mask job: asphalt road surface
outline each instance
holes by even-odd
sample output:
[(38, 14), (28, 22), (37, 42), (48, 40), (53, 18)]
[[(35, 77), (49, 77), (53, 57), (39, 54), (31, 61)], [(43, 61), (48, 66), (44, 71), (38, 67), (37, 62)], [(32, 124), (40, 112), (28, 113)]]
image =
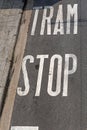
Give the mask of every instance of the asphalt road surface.
[(31, 20), (29, 28), (28, 37), (21, 70), (19, 82), (12, 116), (11, 125), (11, 130), (70, 130), (87, 130), (87, 99), (86, 101), (87, 95), (87, 58), (87, 0), (52, 0), (50, 4), (49, 0), (35, 0), (32, 9), (32, 13)]

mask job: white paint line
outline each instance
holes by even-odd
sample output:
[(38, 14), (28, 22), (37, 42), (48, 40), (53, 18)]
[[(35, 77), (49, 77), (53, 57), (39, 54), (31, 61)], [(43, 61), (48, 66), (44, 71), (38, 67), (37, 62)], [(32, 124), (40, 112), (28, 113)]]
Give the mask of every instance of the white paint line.
[(39, 127), (37, 126), (13, 126), (12, 125), (11, 130), (39, 130)]
[(34, 18), (33, 23), (31, 34), (32, 35), (36, 34), (35, 33), (36, 26), (38, 17), (39, 11), (39, 9), (36, 9)]

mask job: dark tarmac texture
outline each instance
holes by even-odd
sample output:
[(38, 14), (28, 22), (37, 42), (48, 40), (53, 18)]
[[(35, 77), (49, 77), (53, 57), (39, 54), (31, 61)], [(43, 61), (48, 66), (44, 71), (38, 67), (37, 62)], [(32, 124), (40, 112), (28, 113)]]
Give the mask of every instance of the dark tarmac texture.
[[(41, 26), (43, 14), (43, 8), (39, 11), (35, 33), (34, 35), (31, 35), (32, 26), (34, 18), (35, 12), (35, 8), (32, 12), (31, 20), (29, 28), (28, 36), (24, 57), (28, 55), (32, 55), (34, 59), (34, 63), (27, 62), (26, 66), (29, 79), (30, 83), (30, 89), (29, 93), (25, 96), (19, 96), (17, 93), (16, 95), (13, 113), (12, 117), (11, 126), (39, 126), (39, 130), (87, 130), (87, 10), (87, 2), (86, 0), (80, 1), (82, 0), (54, 0), (50, 2), (48, 1), (50, 0), (34, 0), (34, 2), (33, 6), (35, 7), (42, 6), (42, 7), (51, 5), (54, 9), (54, 12), (51, 23), (52, 31), (51, 35), (47, 35), (47, 31), (46, 27), (45, 30), (44, 35), (40, 35)], [(50, 96), (47, 92), (48, 78), (50, 74), (49, 71), (50, 64), (50, 60), (54, 54), (57, 54), (61, 56), (63, 61), (62, 69), (61, 84), (61, 92), (56, 96)], [(65, 55), (67, 54), (74, 54), (77, 58), (77, 68), (76, 72), (70, 75), (69, 74), (68, 87), (68, 94), (65, 98), (63, 95), (64, 69), (65, 61)], [(73, 4), (78, 4), (78, 32), (77, 34), (73, 34), (73, 18), (71, 21), (71, 32), (70, 34), (66, 34), (67, 14), (67, 6), (68, 4), (75, 5)], [(58, 8), (61, 3), (63, 5), (64, 27), (64, 33), (63, 35), (57, 34), (59, 35), (53, 35), (54, 25), (55, 27), (55, 21), (57, 14)], [(49, 55), (47, 56), (49, 57), (44, 60), (44, 65), (43, 69), (41, 87), (40, 96), (35, 96), (37, 82), (38, 74), (40, 66), (40, 59), (37, 58), (37, 55)], [(55, 60), (54, 72), (53, 81), (53, 91), (55, 91), (57, 72), (57, 61)], [(25, 88), (24, 83), (24, 79), (22, 70), (21, 70), (19, 82), (18, 86), (23, 88), (21, 89), (24, 90)], [(69, 64), (69, 68), (72, 68), (72, 60), (70, 60)], [(48, 16), (49, 14), (49, 9), (48, 11)]]

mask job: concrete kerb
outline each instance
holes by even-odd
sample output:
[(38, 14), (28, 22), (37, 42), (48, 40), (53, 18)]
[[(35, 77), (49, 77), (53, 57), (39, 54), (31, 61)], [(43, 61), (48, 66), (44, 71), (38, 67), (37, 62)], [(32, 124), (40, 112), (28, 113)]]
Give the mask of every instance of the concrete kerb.
[(15, 0), (15, 3), (14, 0), (9, 0), (7, 1), (1, 0), (0, 5), (0, 114), (1, 112), (2, 106), (4, 97), (6, 96), (4, 95), (7, 89), (7, 80), (9, 72), (12, 62), (12, 57), (15, 46), (18, 33), (18, 29), (20, 25), (20, 22), (22, 14), (24, 3), (20, 0), (18, 3), (18, 0)]

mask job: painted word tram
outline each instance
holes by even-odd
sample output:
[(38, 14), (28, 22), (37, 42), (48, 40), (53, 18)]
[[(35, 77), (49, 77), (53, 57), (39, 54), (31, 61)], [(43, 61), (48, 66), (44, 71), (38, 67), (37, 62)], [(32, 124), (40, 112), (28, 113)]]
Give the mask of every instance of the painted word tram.
[[(56, 14), (56, 20), (54, 17), (55, 12), (54, 14), (54, 12), (55, 10), (53, 6), (44, 6), (44, 8), (42, 12), (42, 19), (41, 24), (39, 18), (39, 13), (41, 18), (41, 14), (40, 12), (42, 7), (38, 7), (34, 8), (35, 10), (34, 19), (33, 17), (33, 22), (32, 26), (31, 33), (32, 36), (36, 34), (37, 30), (37, 26), (39, 22), (41, 27), (39, 31), (40, 33), (38, 34), (43, 35), (56, 35), (61, 34), (59, 35), (70, 34), (77, 34), (78, 32), (78, 4), (70, 5), (72, 4), (67, 4), (66, 11), (67, 12), (66, 19), (64, 19), (64, 7), (61, 3), (58, 7), (58, 10)], [(71, 29), (71, 25), (73, 25), (73, 29)], [(52, 31), (52, 25), (54, 26), (53, 29), (54, 28)], [(45, 29), (47, 30), (45, 33)]]

